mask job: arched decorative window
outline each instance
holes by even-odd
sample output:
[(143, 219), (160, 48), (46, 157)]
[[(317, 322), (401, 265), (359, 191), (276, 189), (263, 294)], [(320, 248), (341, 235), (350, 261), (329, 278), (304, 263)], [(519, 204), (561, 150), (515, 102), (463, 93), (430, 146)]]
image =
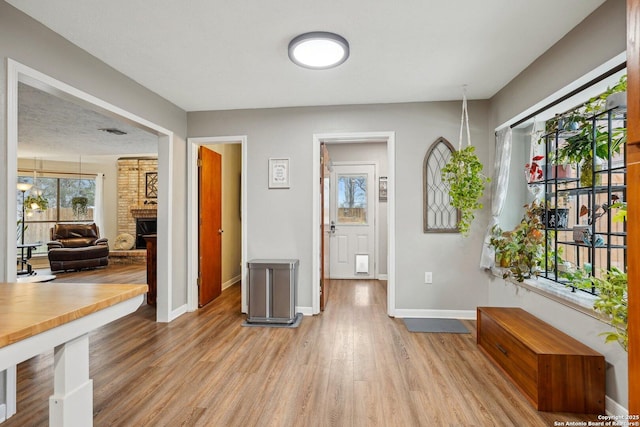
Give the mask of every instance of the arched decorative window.
[(450, 198), (447, 185), (442, 179), (441, 172), (454, 151), (454, 147), (444, 138), (440, 136), (431, 146), (425, 156), (423, 164), (423, 228), (425, 233), (453, 233), (458, 232), (459, 211), (450, 205)]

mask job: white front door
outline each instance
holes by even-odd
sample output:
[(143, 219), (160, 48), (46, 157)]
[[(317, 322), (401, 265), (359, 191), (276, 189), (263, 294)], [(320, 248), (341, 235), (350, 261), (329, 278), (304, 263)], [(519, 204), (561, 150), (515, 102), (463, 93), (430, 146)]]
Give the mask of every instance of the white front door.
[(371, 164), (334, 164), (331, 179), (331, 189), (330, 216), (331, 220), (330, 247), (330, 278), (337, 279), (374, 278), (375, 256), (375, 166)]

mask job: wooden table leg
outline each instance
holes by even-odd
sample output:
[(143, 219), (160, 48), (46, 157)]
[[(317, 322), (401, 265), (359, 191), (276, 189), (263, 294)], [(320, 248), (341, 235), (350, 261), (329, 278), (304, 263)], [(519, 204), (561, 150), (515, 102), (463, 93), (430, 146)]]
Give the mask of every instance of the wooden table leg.
[(49, 401), (49, 423), (50, 427), (93, 426), (93, 386), (92, 381), (89, 377), (89, 342), (88, 333), (55, 347), (54, 352), (54, 392)]

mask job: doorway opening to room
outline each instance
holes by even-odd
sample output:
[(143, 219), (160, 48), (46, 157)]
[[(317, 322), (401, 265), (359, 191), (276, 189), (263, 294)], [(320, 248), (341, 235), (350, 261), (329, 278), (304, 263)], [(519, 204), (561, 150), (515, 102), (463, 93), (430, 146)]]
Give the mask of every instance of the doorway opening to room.
[[(72, 135), (57, 135), (54, 131), (46, 132), (44, 137), (52, 138), (47, 141), (29, 135), (25, 126), (37, 124), (40, 128), (30, 130), (41, 131), (49, 122), (54, 129), (58, 125), (63, 132), (68, 126), (93, 126), (92, 130), (104, 137), (101, 126), (94, 126), (106, 119), (145, 139), (149, 144), (138, 144), (140, 150), (157, 154), (154, 190), (157, 201), (158, 241), (157, 302), (156, 319), (165, 323), (176, 317), (171, 308), (172, 276), (170, 263), (172, 246), (170, 242), (172, 229), (168, 199), (171, 200), (172, 184), (168, 171), (172, 170), (172, 132), (69, 85), (12, 60), (8, 60), (7, 75), (8, 101), (7, 116), (7, 166), (6, 177), (8, 183), (24, 182), (33, 188), (37, 182), (37, 187), (44, 194), (47, 189), (45, 179), (73, 181), (69, 188), (80, 193), (75, 199), (84, 199), (83, 210), (74, 209), (73, 198), (79, 194), (67, 194), (70, 206), (62, 204), (63, 195), (58, 190), (48, 207), (56, 216), (55, 220), (69, 222), (70, 218), (62, 217), (63, 214), (73, 216), (73, 220), (105, 224), (100, 233), (112, 236), (114, 242), (117, 228), (115, 214), (109, 217), (105, 209), (97, 209), (96, 199), (103, 199), (103, 203), (115, 204), (117, 166), (116, 158), (123, 155), (140, 154), (117, 150), (125, 146), (112, 142), (108, 144), (97, 138), (91, 149), (91, 154), (102, 163), (92, 169), (89, 165), (90, 155), (82, 152), (89, 144), (86, 135), (82, 142), (83, 146), (74, 148)], [(20, 245), (7, 244), (5, 280), (13, 282), (18, 274), (12, 267)], [(35, 98), (38, 106), (46, 111), (44, 119), (23, 117), (30, 110), (23, 107), (22, 101)], [(8, 220), (7, 243), (16, 240), (21, 243), (22, 226), (17, 230), (15, 224)], [(8, 197), (7, 202), (8, 212), (17, 212), (18, 198)], [(50, 218), (42, 218), (43, 227), (50, 227)], [(97, 180), (98, 175), (107, 167), (107, 162), (110, 166), (108, 172)], [(95, 187), (81, 188), (87, 182), (96, 182)], [(75, 118), (71, 123), (65, 119), (67, 115)], [(31, 232), (37, 232), (38, 226), (29, 227)], [(45, 161), (45, 155), (57, 157)], [(65, 164), (72, 169), (64, 173)], [(32, 236), (35, 240), (42, 239), (41, 235)], [(47, 103), (47, 108), (42, 108), (42, 102)], [(73, 113), (69, 113), (69, 108), (73, 108)], [(31, 169), (27, 175), (25, 169)], [(19, 155), (25, 158), (18, 160)]]
[(389, 185), (394, 175), (393, 159), (394, 155), (394, 140), (392, 132), (375, 134), (356, 134), (315, 136), (317, 147), (318, 193), (317, 219), (313, 229), (318, 230), (317, 255), (317, 276), (314, 280), (314, 312), (323, 311), (333, 297), (332, 286), (339, 287), (342, 280), (387, 281), (387, 313), (394, 312), (395, 284), (392, 263), (395, 253), (392, 243), (395, 239), (392, 231), (395, 218), (393, 214), (393, 188)]
[(188, 219), (189, 235), (194, 237), (188, 245), (188, 307), (191, 312), (205, 306), (218, 298), (225, 289), (238, 286), (241, 296), (241, 311), (246, 312), (245, 287), (243, 279), (245, 272), (246, 200), (244, 194), (246, 147), (246, 136), (233, 137), (188, 138), (189, 157), (188, 208)]

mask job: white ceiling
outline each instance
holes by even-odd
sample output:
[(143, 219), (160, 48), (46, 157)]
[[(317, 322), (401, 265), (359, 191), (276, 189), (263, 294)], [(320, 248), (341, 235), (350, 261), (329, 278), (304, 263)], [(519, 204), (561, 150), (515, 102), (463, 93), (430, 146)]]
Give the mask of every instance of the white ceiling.
[[(66, 1), (6, 0), (11, 4), (111, 66), (187, 111), (296, 106), (451, 100), (461, 99), (461, 86), (466, 85), (470, 99), (488, 99), (601, 4), (603, 0), (333, 0), (316, 1), (296, 0), (154, 0)], [(308, 31), (328, 31), (340, 34), (350, 42), (351, 55), (347, 62), (335, 69), (322, 71), (299, 68), (288, 60), (287, 45), (293, 37)]]

